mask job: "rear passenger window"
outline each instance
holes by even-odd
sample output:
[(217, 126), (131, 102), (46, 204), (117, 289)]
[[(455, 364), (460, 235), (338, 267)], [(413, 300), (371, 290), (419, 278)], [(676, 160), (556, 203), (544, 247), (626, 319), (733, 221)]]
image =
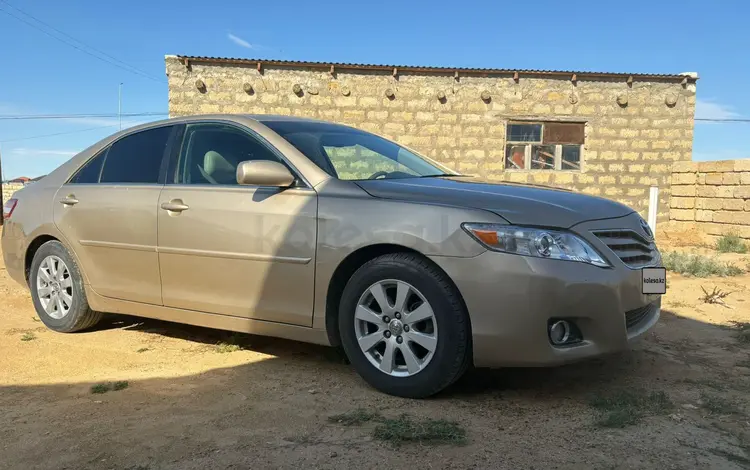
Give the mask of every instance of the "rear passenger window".
[(137, 183), (154, 184), (158, 183), (159, 173), (172, 126), (165, 126), (139, 132), (120, 139), (112, 145), (107, 153), (100, 179), (100, 183)]
[(104, 149), (98, 154), (81, 167), (74, 177), (69, 182), (73, 184), (93, 184), (98, 183), (102, 167), (102, 164), (105, 158), (108, 149)]

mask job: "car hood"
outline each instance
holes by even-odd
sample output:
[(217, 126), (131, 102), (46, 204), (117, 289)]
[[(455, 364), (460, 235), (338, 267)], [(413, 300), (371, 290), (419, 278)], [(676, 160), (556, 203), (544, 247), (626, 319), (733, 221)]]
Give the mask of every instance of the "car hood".
[(499, 215), (512, 224), (568, 228), (585, 221), (621, 217), (634, 212), (631, 208), (610, 200), (564, 190), (540, 186), (506, 183), (494, 184), (464, 178), (444, 177), (426, 177), (419, 178), (385, 179), (359, 181), (355, 182), (370, 195), (380, 198), (439, 204), (487, 210)]

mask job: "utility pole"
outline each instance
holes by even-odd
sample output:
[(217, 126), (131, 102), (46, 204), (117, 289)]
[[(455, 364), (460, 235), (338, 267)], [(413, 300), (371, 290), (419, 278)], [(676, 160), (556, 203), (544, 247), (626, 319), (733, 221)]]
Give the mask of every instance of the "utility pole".
[(122, 87), (123, 83), (119, 83), (118, 94), (118, 114), (119, 130), (123, 129), (122, 128), (121, 112), (122, 108)]
[[(0, 207), (4, 207), (3, 192), (3, 183), (4, 177), (3, 179), (2, 164), (2, 159), (0, 154)], [(4, 225), (4, 218), (1, 214), (0, 217), (0, 225)]]

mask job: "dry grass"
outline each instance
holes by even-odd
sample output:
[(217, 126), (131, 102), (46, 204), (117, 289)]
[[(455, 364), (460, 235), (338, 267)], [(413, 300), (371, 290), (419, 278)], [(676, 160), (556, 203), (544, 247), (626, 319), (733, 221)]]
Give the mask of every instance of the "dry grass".
[(703, 297), (700, 298), (703, 303), (713, 304), (717, 304), (727, 306), (724, 300), (727, 297), (732, 293), (728, 291), (723, 291), (716, 286), (711, 292), (708, 292), (702, 285), (701, 288), (704, 293)]
[(720, 392), (726, 392), (727, 388), (726, 384), (722, 381), (717, 380), (708, 378), (696, 378), (698, 379), (690, 378), (686, 378), (680, 381), (683, 383), (699, 386), (704, 386)]
[(247, 339), (247, 335), (243, 335), (238, 333), (231, 333), (227, 338), (227, 339), (216, 344), (214, 348), (215, 352), (222, 354), (236, 352), (244, 349), (248, 346)]
[(590, 401), (590, 405), (599, 411), (600, 415), (597, 421), (598, 426), (610, 428), (621, 428), (638, 423), (643, 417), (666, 413), (673, 408), (673, 403), (665, 392), (659, 391), (649, 392), (638, 390), (621, 390), (605, 395), (594, 396)]
[(101, 394), (106, 393), (112, 391), (118, 391), (126, 389), (129, 385), (129, 381), (118, 381), (114, 382), (106, 382), (93, 385), (90, 389), (91, 394)]
[(368, 410), (361, 408), (359, 408), (348, 412), (328, 417), (329, 422), (340, 424), (346, 426), (351, 426), (360, 425), (375, 420), (379, 420), (383, 417), (377, 412)]
[(240, 345), (224, 342), (220, 342), (214, 347), (215, 352), (222, 354), (234, 352), (239, 351), (242, 349)]
[(740, 322), (734, 321), (732, 323), (732, 327), (735, 331), (735, 336), (739, 342), (746, 345), (750, 345), (750, 322)]
[(663, 263), (667, 270), (686, 276), (700, 277), (719, 276), (736, 276), (745, 273), (742, 269), (731, 263), (724, 263), (715, 258), (711, 258), (698, 254), (691, 254), (679, 252), (669, 252), (664, 254), (663, 259)]
[(442, 444), (465, 445), (467, 441), (467, 432), (455, 422), (446, 420), (438, 420), (429, 418), (423, 419), (417, 419), (405, 414), (395, 419), (384, 419), (375, 429), (373, 435), (376, 439), (382, 440), (397, 446), (414, 442), (424, 444)]
[(345, 426), (357, 426), (372, 422), (378, 423), (373, 432), (373, 437), (397, 446), (409, 443), (432, 444), (444, 444), (463, 445), (467, 443), (467, 433), (457, 422), (448, 420), (427, 418), (421, 419), (415, 418), (407, 414), (403, 414), (396, 418), (385, 418), (379, 412), (360, 408), (351, 411), (329, 417), (327, 421)]
[(748, 247), (744, 240), (736, 233), (730, 233), (719, 238), (716, 242), (715, 247), (716, 251), (724, 253), (745, 253), (748, 251)]
[(701, 406), (713, 414), (724, 415), (737, 415), (742, 414), (736, 403), (726, 398), (719, 395), (702, 392), (701, 395), (701, 400), (702, 404)]
[(26, 332), (20, 337), (21, 341), (26, 342), (32, 341), (38, 338), (36, 336), (34, 333), (30, 332)]

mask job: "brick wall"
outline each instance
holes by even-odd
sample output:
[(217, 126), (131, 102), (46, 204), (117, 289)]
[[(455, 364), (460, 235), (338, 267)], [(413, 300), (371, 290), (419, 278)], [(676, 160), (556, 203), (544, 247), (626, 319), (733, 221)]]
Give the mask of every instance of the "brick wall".
[[(176, 56), (167, 56), (166, 63), (169, 87), (169, 111), (171, 116), (210, 113), (260, 113), (305, 116), (347, 124), (391, 138), (463, 173), (478, 175), (486, 180), (536, 183), (569, 188), (614, 199), (629, 205), (645, 216), (648, 209), (648, 186), (660, 186), (658, 218), (663, 221), (669, 218), (669, 181), (673, 162), (691, 160), (695, 102), (695, 80), (682, 85), (680, 79), (636, 79), (629, 85), (626, 77), (600, 77), (584, 79), (556, 78), (540, 75), (520, 75), (518, 82), (509, 74), (494, 76), (460, 76), (457, 81), (453, 74), (399, 72), (397, 78), (387, 72), (346, 70), (332, 74), (321, 68), (267, 65), (259, 72), (255, 65), (193, 61), (186, 67)], [(586, 122), (581, 171), (507, 170), (504, 163), (506, 121), (527, 119)], [(627, 105), (618, 104), (618, 98), (627, 97)], [(391, 100), (384, 93), (389, 89), (395, 93)], [(490, 93), (490, 100), (481, 99), (482, 92)], [(199, 79), (206, 86), (200, 89), (195, 85)]]
[(675, 229), (689, 230), (695, 228), (712, 237), (734, 232), (746, 239), (750, 239), (750, 159), (707, 162), (680, 162), (674, 164), (672, 176), (672, 193), (670, 203), (670, 212), (671, 226)]
[(7, 183), (2, 184), (2, 196), (3, 202), (5, 202), (12, 197), (13, 193), (19, 189), (23, 188), (23, 184), (13, 183), (14, 184)]
[[(2, 186), (2, 198), (3, 204), (9, 200), (15, 192), (23, 187), (23, 185), (15, 183), (14, 184), (4, 183)], [(0, 215), (0, 226), (2, 223), (2, 215)]]

